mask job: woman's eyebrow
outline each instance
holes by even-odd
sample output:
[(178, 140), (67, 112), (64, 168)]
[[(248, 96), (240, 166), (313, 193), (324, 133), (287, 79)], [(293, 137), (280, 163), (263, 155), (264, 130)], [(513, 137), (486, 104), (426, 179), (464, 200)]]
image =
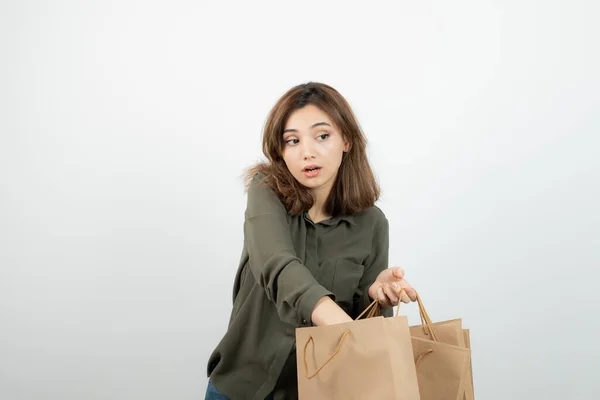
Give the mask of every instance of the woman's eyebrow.
[[(325, 125), (331, 127), (331, 125), (326, 122), (318, 122), (314, 124), (309, 128), (311, 129), (316, 128), (314, 127)], [(290, 132), (298, 132), (298, 130), (294, 129), (287, 129), (283, 131), (283, 133)]]

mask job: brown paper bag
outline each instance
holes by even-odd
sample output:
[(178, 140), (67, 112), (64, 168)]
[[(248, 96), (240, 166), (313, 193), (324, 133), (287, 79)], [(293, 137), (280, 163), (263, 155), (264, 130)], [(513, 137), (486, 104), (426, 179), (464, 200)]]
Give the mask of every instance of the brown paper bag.
[(413, 337), (412, 342), (420, 394), (421, 400), (462, 400), (464, 395), (465, 387), (465, 376), (467, 375), (468, 363), (470, 358), (468, 349), (435, 341)]
[[(435, 333), (437, 340), (444, 343), (466, 348), (464, 335), (462, 325), (462, 320), (460, 319), (451, 320), (432, 323), (431, 326)], [(410, 327), (411, 336), (431, 340), (428, 330), (426, 325), (415, 325)]]
[[(465, 391), (464, 400), (474, 400), (474, 386), (472, 370), (472, 359), (470, 359), (469, 364), (465, 386)], [(463, 329), (464, 340), (465, 342), (466, 348), (471, 349), (470, 340), (470, 331), (467, 329)]]
[(466, 348), (464, 335), (462, 327), (462, 321), (458, 319), (433, 323), (425, 309), (419, 296), (417, 294), (417, 302), (422, 325), (410, 327), (412, 338), (413, 349), (421, 399), (426, 400), (464, 400), (468, 377), (468, 371), (470, 359), (470, 350)]
[[(397, 317), (385, 318), (381, 316), (377, 316), (347, 323), (327, 326), (296, 328), (296, 349), (298, 368), (298, 387), (300, 400), (348, 400), (353, 399), (420, 400), (419, 390), (407, 317)], [(371, 307), (379, 303), (373, 302)]]
[[(438, 341), (449, 344), (470, 349), (469, 330), (462, 328), (462, 320), (460, 319), (451, 320), (432, 323), (431, 327), (435, 332)], [(471, 361), (469, 361), (469, 365), (465, 379), (463, 400), (474, 400), (472, 372)], [(430, 339), (426, 325), (416, 325), (410, 327), (412, 337)]]

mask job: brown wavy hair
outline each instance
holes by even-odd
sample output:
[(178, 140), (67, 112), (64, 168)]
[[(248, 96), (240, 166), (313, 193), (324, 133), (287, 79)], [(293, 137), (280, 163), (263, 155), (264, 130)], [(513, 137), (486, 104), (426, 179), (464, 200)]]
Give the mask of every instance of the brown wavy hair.
[(348, 102), (337, 90), (326, 84), (317, 82), (308, 82), (289, 89), (275, 104), (269, 112), (263, 132), (262, 150), (268, 161), (259, 163), (248, 169), (245, 177), (247, 187), (257, 174), (264, 175), (263, 182), (274, 190), (288, 211), (293, 215), (299, 215), (312, 207), (314, 200), (308, 188), (298, 182), (287, 168), (283, 158), (284, 143), (283, 138), (283, 131), (288, 118), (296, 110), (311, 104), (326, 113), (350, 145), (349, 151), (343, 154), (342, 160), (334, 185), (324, 205), (325, 211), (332, 216), (347, 215), (363, 211), (374, 205), (380, 195), (380, 189), (368, 160), (366, 152), (367, 140)]

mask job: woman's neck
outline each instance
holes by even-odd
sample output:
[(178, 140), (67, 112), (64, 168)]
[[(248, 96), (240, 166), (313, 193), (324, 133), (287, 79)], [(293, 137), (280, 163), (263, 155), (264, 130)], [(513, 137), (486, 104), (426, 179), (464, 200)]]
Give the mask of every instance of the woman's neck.
[(315, 223), (325, 220), (331, 217), (325, 210), (325, 204), (330, 190), (324, 189), (316, 189), (311, 192), (315, 200), (312, 206), (308, 212), (310, 219)]

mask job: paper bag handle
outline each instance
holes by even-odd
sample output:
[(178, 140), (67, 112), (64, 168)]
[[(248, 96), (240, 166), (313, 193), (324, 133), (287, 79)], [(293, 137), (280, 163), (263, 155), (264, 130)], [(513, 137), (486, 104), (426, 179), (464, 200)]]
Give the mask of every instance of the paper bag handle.
[(367, 319), (372, 317), (376, 315), (380, 309), (380, 305), (377, 299), (367, 306), (363, 312), (357, 317), (356, 316), (355, 320), (359, 320), (364, 314), (368, 312), (367, 316), (365, 318)]
[[(433, 330), (432, 325), (433, 324), (428, 314), (418, 293), (417, 294), (417, 303), (419, 307), (419, 314), (425, 334), (431, 337), (434, 341), (438, 341)], [(355, 320), (359, 320), (364, 314), (368, 312), (365, 318), (370, 318), (374, 316), (379, 312), (380, 308), (380, 304), (378, 300), (374, 300), (373, 302), (368, 305), (365, 309)], [(398, 295), (401, 299), (402, 293), (406, 290), (402, 287)], [(399, 314), (400, 303), (399, 302), (396, 312), (396, 316), (400, 315)]]
[[(416, 293), (416, 297), (419, 308), (419, 314), (424, 332), (426, 335), (431, 336), (432, 340), (437, 341), (432, 325), (433, 324), (428, 314), (418, 293)], [(359, 320), (364, 314), (368, 312), (365, 318), (370, 318), (374, 316), (379, 312), (380, 308), (380, 304), (378, 300), (374, 300), (373, 302), (368, 305), (365, 309), (355, 320)], [(401, 298), (402, 294), (406, 290), (402, 287), (397, 297)], [(399, 314), (400, 304), (399, 302), (396, 312), (396, 316), (400, 315)]]
[(331, 354), (327, 360), (318, 368), (310, 375), (308, 373), (307, 356), (306, 356), (308, 344), (312, 341), (314, 346), (314, 340), (311, 334), (304, 345), (304, 366), (305, 376), (307, 379), (311, 379), (317, 375), (340, 351), (343, 344), (346, 338), (350, 334), (350, 330), (346, 330), (341, 337), (339, 341), (336, 349), (333, 354)]
[[(432, 322), (426, 310), (418, 293), (416, 293), (416, 297), (417, 303), (419, 307), (419, 313), (421, 320), (423, 329), (425, 334), (430, 334), (432, 341), (438, 341), (432, 328)], [(418, 367), (420, 362), (428, 355), (434, 352), (434, 349), (431, 348), (418, 355), (415, 359), (415, 366)], [(399, 302), (396, 311), (396, 316), (400, 315), (399, 314), (399, 310), (401, 302)], [(399, 299), (405, 290), (402, 288), (399, 294)]]
[[(431, 336), (432, 341), (437, 341), (432, 325), (433, 324), (428, 314), (417, 291), (416, 298), (419, 309), (419, 313), (421, 320), (422, 326), (425, 334)], [(396, 316), (398, 316), (401, 302), (399, 302), (396, 311)], [(399, 299), (405, 290), (406, 289), (402, 288), (399, 294)]]

